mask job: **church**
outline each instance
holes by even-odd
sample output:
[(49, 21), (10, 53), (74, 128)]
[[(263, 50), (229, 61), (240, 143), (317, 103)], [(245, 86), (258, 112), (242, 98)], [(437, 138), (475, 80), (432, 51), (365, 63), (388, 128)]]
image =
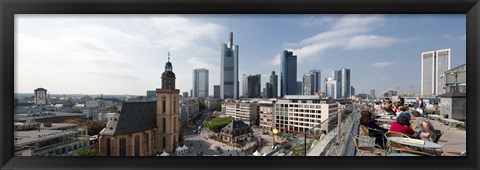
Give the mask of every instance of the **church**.
[(173, 153), (178, 146), (181, 139), (181, 132), (179, 120), (179, 89), (175, 89), (175, 75), (172, 69), (172, 64), (169, 60), (171, 55), (168, 53), (168, 60), (161, 78), (161, 88), (156, 90), (157, 97), (156, 101), (150, 102), (126, 102), (122, 104), (121, 111), (115, 114), (113, 118), (100, 133), (99, 142), (99, 152), (106, 156), (152, 156), (156, 153), (163, 152)]

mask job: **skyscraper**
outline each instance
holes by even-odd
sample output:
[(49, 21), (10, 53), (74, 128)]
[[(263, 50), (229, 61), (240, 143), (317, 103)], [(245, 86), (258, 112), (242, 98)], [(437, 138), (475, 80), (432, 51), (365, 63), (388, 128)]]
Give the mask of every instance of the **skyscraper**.
[(246, 98), (247, 96), (248, 98), (248, 76), (251, 76), (249, 75), (243, 74), (242, 77), (242, 97)]
[(302, 91), (303, 89), (303, 95), (314, 95), (315, 91), (314, 86), (314, 75), (310, 73), (304, 73), (303, 78), (303, 86)]
[(214, 85), (214, 95), (213, 95), (215, 99), (220, 99), (220, 85)]
[(375, 99), (376, 97), (375, 93), (375, 89), (372, 88), (370, 92), (370, 96), (372, 96), (369, 98)]
[(265, 82), (265, 88), (263, 88), (264, 90), (264, 98), (273, 98), (272, 92), (273, 90), (272, 91), (272, 86), (271, 84), (267, 82), (266, 84)]
[(350, 69), (343, 68), (339, 71), (341, 71), (341, 92), (342, 98), (347, 98), (350, 94), (351, 87), (350, 84)]
[(248, 94), (248, 98), (260, 98), (261, 96), (261, 75), (259, 74), (255, 75), (252, 75), (248, 76)]
[(188, 98), (188, 92), (183, 92), (182, 98), (183, 97), (184, 98)]
[(313, 94), (318, 93), (316, 92), (321, 92), (322, 83), (321, 82), (321, 72), (322, 71), (318, 70), (312, 69), (314, 70), (310, 70), (310, 74), (312, 74), (313, 78), (312, 82), (313, 86)]
[(297, 80), (297, 56), (293, 55), (293, 52), (292, 52), (285, 50), (282, 52), (281, 61), (281, 97), (285, 96), (286, 95), (294, 95), (298, 94), (297, 85), (298, 87)]
[(233, 44), (233, 32), (230, 32), (229, 42), (228, 45), (223, 43), (221, 45), (221, 68), (220, 93), (221, 99), (227, 99), (229, 98), (238, 99), (239, 92), (238, 71), (238, 64), (239, 46)]
[(451, 49), (444, 49), (442, 50), (433, 51), (425, 52), (421, 53), (421, 92), (422, 96), (426, 96), (439, 95), (445, 93), (445, 81), (446, 77), (445, 75), (445, 71), (449, 70), (451, 65), (450, 61), (451, 55)]
[(272, 71), (270, 77), (270, 83), (271, 89), (270, 87), (271, 93), (271, 94), (269, 98), (277, 98), (278, 96), (278, 77), (275, 73), (275, 71)]
[(355, 94), (355, 88), (352, 86), (351, 85), (350, 96), (356, 95)]
[(339, 92), (338, 87), (339, 87), (337, 83), (339, 82), (331, 77), (329, 77), (325, 82), (325, 88), (326, 94), (327, 96), (332, 98), (335, 99), (339, 98), (340, 93)]
[(302, 95), (303, 94), (302, 85), (302, 81), (297, 81), (296, 86), (297, 91), (295, 95)]
[(207, 98), (209, 93), (208, 89), (209, 87), (209, 72), (207, 69), (203, 68), (199, 69), (194, 69), (193, 72), (193, 94), (192, 94), (194, 98)]

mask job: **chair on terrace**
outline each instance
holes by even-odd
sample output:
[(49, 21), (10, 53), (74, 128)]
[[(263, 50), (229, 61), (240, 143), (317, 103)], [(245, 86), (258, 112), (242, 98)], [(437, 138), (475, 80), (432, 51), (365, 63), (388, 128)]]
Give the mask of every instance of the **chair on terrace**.
[[(368, 147), (369, 146), (372, 146), (376, 144), (374, 143), (376, 138), (369, 135), (369, 132), (372, 131), (376, 131), (382, 134), (384, 134), (383, 131), (375, 129), (373, 129), (363, 125), (360, 125), (360, 129), (362, 130), (364, 136), (369, 137), (370, 140), (368, 141), (373, 141), (373, 143), (369, 143)], [(385, 146), (385, 142), (383, 137), (381, 137), (382, 142), (383, 146)]]
[(352, 131), (351, 136), (357, 151), (361, 153), (361, 157), (362, 156), (367, 152), (375, 155), (376, 156), (382, 156), (382, 149), (377, 146), (369, 146), (363, 147), (359, 146), (359, 142), (360, 136), (355, 134)]
[(388, 140), (388, 137), (398, 137), (411, 138), (407, 135), (402, 133), (390, 131), (385, 133), (385, 137), (387, 138), (387, 144), (388, 150), (387, 148), (387, 153), (391, 153), (389, 152), (394, 151), (401, 152), (401, 150), (412, 150), (409, 147), (395, 142)]

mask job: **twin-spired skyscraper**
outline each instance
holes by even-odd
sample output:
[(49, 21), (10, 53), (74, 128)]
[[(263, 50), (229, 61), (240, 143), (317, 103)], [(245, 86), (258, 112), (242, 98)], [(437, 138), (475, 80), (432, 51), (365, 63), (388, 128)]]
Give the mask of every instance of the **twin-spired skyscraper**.
[(421, 53), (421, 96), (434, 96), (439, 95), (445, 93), (445, 78), (446, 80), (445, 71), (450, 70), (450, 66), (451, 50), (449, 49), (445, 49), (441, 50), (431, 51)]
[(230, 32), (229, 43), (227, 44), (223, 43), (219, 46), (221, 46), (221, 60), (220, 91), (220, 95), (221, 99), (238, 99), (239, 95), (239, 90), (238, 71), (238, 67), (239, 59), (238, 61), (239, 50), (239, 46), (233, 44), (233, 32)]

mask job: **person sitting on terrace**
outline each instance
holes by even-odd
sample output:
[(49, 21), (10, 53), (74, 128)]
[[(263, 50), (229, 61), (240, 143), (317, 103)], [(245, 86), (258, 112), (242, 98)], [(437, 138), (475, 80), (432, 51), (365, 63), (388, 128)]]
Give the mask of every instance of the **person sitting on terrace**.
[(412, 129), (410, 122), (410, 120), (411, 118), (409, 113), (405, 112), (398, 115), (397, 120), (396, 122), (392, 122), (391, 126), (389, 131), (397, 132), (405, 134), (411, 137), (419, 139), (420, 137), (419, 133), (418, 133)]
[(400, 106), (397, 110), (396, 115), (397, 118), (401, 113), (409, 113), (407, 112), (406, 112), (406, 108), (404, 106)]
[(379, 126), (373, 118), (373, 114), (371, 112), (367, 111), (362, 111), (361, 113), (360, 124), (367, 127), (376, 130), (369, 130), (369, 134), (368, 135), (372, 137), (375, 137), (375, 143), (381, 147), (383, 148), (383, 141), (385, 141), (387, 139), (383, 140), (381, 139), (385, 137), (384, 134), (387, 130)]
[(436, 138), (435, 129), (430, 121), (422, 116), (418, 111), (413, 111), (412, 114), (414, 118), (413, 127), (416, 132), (422, 134), (421, 137), (430, 141), (434, 141), (432, 140)]
[(395, 111), (394, 113), (392, 103), (393, 102), (389, 101), (385, 103), (384, 111), (385, 110), (389, 115), (394, 115)]

